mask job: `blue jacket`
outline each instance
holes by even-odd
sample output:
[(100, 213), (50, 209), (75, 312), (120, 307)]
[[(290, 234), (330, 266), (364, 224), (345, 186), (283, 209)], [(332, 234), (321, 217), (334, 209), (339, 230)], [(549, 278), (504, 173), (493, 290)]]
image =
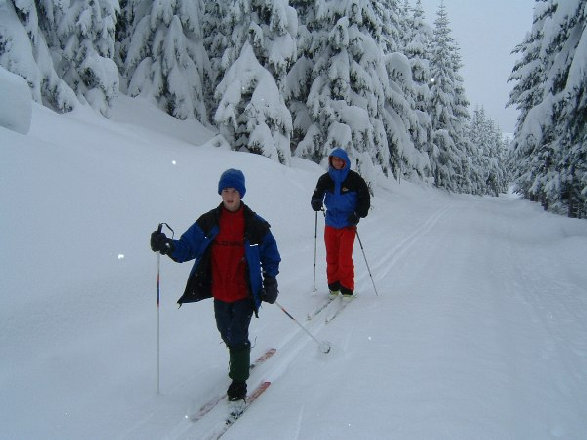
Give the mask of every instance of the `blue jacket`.
[[(354, 213), (359, 217), (363, 218), (367, 216), (370, 205), (370, 196), (367, 184), (359, 174), (352, 170), (350, 160), (346, 152), (340, 148), (336, 148), (331, 153), (329, 157), (329, 167), (328, 172), (324, 174), (319, 178), (312, 197), (312, 205), (317, 201), (323, 202), (326, 208), (326, 214), (325, 221), (326, 225), (339, 229), (351, 226), (353, 225), (349, 220), (349, 216)], [(333, 167), (331, 163), (331, 157), (337, 157), (344, 160), (345, 164), (344, 168), (338, 170)]]
[[(212, 297), (211, 284), (211, 245), (219, 231), (219, 221), (222, 205), (221, 203), (218, 207), (204, 214), (183, 234), (179, 240), (173, 240), (173, 251), (170, 257), (177, 262), (183, 262), (196, 259), (191, 271), (183, 294), (178, 301), (179, 304), (198, 301)], [(263, 277), (277, 277), (280, 257), (275, 240), (271, 232), (269, 223), (250, 209), (244, 202), (245, 234), (244, 240), (245, 256), (247, 267), (247, 281), (253, 302), (256, 315), (261, 303), (261, 294), (263, 287)]]

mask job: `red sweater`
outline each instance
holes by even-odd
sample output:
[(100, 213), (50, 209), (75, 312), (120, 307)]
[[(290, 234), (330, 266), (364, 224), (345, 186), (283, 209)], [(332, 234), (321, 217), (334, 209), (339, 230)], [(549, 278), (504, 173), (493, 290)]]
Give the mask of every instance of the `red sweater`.
[(246, 269), (246, 264), (244, 250), (244, 213), (242, 205), (237, 212), (231, 212), (223, 208), (220, 216), (219, 231), (213, 242), (211, 255), (212, 261), (212, 293), (214, 298), (226, 302), (234, 302), (248, 297), (248, 291), (245, 273)]

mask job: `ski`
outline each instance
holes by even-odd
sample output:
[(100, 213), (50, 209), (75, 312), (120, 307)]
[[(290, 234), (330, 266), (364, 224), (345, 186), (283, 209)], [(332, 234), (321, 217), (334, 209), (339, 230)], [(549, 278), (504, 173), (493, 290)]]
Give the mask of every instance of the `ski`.
[(226, 425), (232, 425), (260, 395), (264, 393), (269, 386), (271, 385), (271, 381), (263, 381), (249, 394), (243, 404), (239, 406), (232, 408), (230, 413), (226, 421)]
[[(214, 408), (222, 401), (227, 398), (226, 392), (218, 395), (209, 400), (200, 407), (195, 413), (186, 415), (186, 419), (190, 420), (192, 422), (196, 422), (203, 418), (207, 414)], [(252, 362), (250, 366), (250, 370), (252, 370), (256, 367), (260, 365), (269, 359), (275, 354), (276, 350), (275, 348), (271, 348), (266, 351), (253, 362)]]
[(351, 296), (350, 298), (342, 298), (341, 296), (341, 301), (338, 308), (331, 314), (326, 316), (325, 319), (325, 323), (327, 324), (333, 320), (355, 299), (355, 296)]
[(328, 307), (329, 304), (333, 302), (336, 297), (337, 296), (329, 296), (326, 301), (321, 304), (316, 308), (312, 311), (308, 313), (307, 318), (307, 320), (311, 320), (321, 312)]
[(222, 437), (228, 430), (242, 415), (269, 387), (272, 383), (269, 381), (263, 381), (249, 394), (244, 402), (238, 402), (242, 405), (232, 407), (228, 416), (223, 425), (216, 430), (212, 435), (207, 437), (207, 440), (216, 440)]

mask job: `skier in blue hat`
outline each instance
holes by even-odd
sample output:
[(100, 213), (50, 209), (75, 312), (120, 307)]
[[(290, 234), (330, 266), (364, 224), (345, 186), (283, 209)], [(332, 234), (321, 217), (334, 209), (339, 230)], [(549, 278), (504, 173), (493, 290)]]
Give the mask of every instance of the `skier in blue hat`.
[(213, 297), (216, 323), (221, 336), (230, 352), (229, 376), (232, 380), (227, 392), (230, 401), (244, 400), (247, 392), (246, 381), (249, 377), (250, 355), (251, 347), (248, 330), (253, 313), (257, 316), (262, 301), (274, 303), (278, 294), (276, 277), (278, 273), (280, 257), (269, 223), (249, 208), (242, 200), (246, 192), (244, 175), (239, 169), (228, 169), (222, 173), (218, 185), (218, 194), (223, 198), (220, 205), (204, 214), (177, 240), (168, 239), (162, 232), (156, 231), (151, 234), (151, 247), (153, 251), (168, 255), (173, 260), (179, 263), (195, 259), (184, 293), (178, 301), (179, 305)]

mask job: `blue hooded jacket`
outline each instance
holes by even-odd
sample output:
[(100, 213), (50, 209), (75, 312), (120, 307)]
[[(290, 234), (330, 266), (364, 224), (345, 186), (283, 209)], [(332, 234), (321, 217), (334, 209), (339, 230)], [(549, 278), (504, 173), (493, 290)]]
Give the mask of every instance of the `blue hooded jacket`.
[[(339, 229), (354, 225), (349, 221), (349, 217), (354, 213), (357, 217), (363, 218), (367, 216), (370, 205), (370, 195), (367, 185), (361, 176), (351, 169), (351, 162), (346, 152), (340, 148), (335, 148), (329, 156), (329, 167), (328, 172), (324, 174), (319, 178), (312, 197), (313, 204), (317, 201), (323, 202), (326, 208), (326, 216), (325, 221), (326, 225)], [(338, 170), (333, 167), (331, 161), (332, 156), (344, 160), (345, 165), (342, 169)]]
[[(184, 262), (194, 259), (196, 260), (190, 273), (184, 293), (178, 301), (180, 305), (187, 302), (195, 302), (212, 297), (211, 284), (211, 245), (219, 231), (219, 220), (222, 204), (216, 208), (204, 214), (183, 234), (179, 240), (173, 240), (173, 251), (170, 257), (177, 262)], [(278, 273), (280, 257), (274, 237), (270, 230), (270, 224), (250, 209), (247, 205), (243, 203), (245, 222), (245, 235), (244, 239), (245, 255), (247, 266), (247, 278), (253, 302), (255, 312), (257, 315), (261, 302), (261, 292), (263, 288), (263, 278), (268, 277), (275, 278)]]

